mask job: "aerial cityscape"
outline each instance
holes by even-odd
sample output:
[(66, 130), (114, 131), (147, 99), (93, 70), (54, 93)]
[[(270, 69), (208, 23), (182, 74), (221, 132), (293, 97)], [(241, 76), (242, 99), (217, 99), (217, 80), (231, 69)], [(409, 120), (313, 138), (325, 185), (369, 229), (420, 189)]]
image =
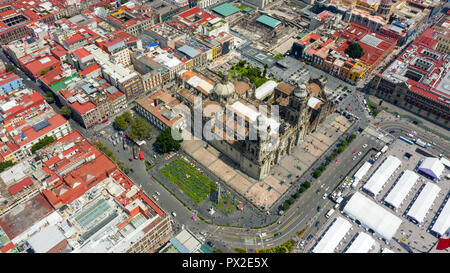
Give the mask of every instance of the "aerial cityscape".
[[(37, 0), (0, 0), (0, 221), (0, 253), (208, 253), (351, 253), (450, 253), (450, 1), (439, 0)], [(189, 261), (183, 267), (218, 267), (215, 261)], [(263, 258), (256, 267), (267, 265)]]

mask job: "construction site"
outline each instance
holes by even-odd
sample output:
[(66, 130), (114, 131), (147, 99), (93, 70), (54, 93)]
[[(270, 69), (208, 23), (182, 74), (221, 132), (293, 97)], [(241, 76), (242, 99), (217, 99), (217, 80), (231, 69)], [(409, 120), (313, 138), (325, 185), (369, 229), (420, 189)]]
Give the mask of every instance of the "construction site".
[(230, 29), (249, 40), (254, 48), (267, 52), (274, 55), (280, 54), (284, 54), (291, 49), (293, 43), (297, 40), (297, 36), (302, 32), (306, 31), (310, 22), (307, 18), (301, 16), (297, 10), (293, 10), (291, 6), (284, 2), (280, 2), (278, 5), (274, 6), (267, 10), (253, 10), (233, 21), (230, 25)]

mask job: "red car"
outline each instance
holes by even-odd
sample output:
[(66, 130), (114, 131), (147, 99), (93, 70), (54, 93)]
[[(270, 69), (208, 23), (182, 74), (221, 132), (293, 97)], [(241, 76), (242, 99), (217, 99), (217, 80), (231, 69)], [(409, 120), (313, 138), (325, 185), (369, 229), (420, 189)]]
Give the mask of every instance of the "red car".
[(129, 158), (130, 163), (132, 161), (134, 160), (131, 158)]

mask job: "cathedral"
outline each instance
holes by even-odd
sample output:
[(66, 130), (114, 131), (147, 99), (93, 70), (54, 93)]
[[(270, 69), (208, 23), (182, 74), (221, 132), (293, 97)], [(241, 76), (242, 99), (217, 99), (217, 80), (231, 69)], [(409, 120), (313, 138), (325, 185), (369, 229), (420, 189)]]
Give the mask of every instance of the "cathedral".
[[(177, 83), (173, 91), (178, 99), (188, 106), (191, 111), (191, 124), (195, 124), (194, 117), (201, 114), (202, 120), (201, 132), (193, 132), (200, 127), (191, 126), (193, 135), (202, 136), (204, 140), (229, 158), (245, 173), (254, 179), (261, 180), (270, 174), (271, 168), (280, 162), (283, 157), (290, 154), (295, 146), (302, 144), (307, 134), (314, 130), (334, 109), (334, 104), (329, 98), (331, 94), (325, 87), (324, 79), (311, 79), (307, 82), (292, 83), (268, 81), (257, 88), (245, 78), (241, 77), (231, 81), (225, 76), (220, 76), (208, 70), (200, 72), (182, 71), (177, 78)], [(201, 106), (194, 104), (194, 96), (203, 98)]]

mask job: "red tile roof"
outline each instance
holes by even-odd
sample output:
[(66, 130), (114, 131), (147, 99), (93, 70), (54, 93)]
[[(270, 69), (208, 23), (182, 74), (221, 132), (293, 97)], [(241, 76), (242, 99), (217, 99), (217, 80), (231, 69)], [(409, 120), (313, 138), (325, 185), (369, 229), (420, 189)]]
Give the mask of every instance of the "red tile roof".
[(46, 134), (63, 125), (68, 122), (63, 116), (59, 114), (55, 114), (54, 116), (49, 119), (48, 120), (50, 124), (50, 125), (38, 131), (36, 131), (30, 126), (29, 125), (22, 128), (22, 132), (25, 136), (24, 140), (20, 140), (21, 138), (19, 135), (14, 137), (15, 140), (18, 145), (22, 146)]
[(32, 179), (29, 177), (27, 177), (19, 182), (14, 184), (8, 188), (8, 191), (13, 195), (21, 191), (26, 187), (31, 186), (33, 183)]
[(73, 51), (73, 55), (74, 54), (80, 58), (81, 59), (90, 55), (92, 54), (84, 48), (78, 48)]

